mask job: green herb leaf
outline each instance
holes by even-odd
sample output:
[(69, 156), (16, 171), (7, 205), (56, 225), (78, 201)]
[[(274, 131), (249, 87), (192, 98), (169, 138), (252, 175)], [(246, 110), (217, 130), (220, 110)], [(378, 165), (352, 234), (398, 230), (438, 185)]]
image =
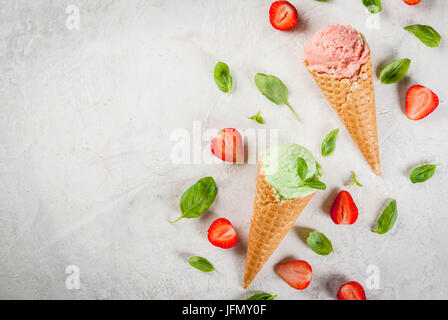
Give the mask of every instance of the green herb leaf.
[(199, 256), (195, 256), (190, 258), (189, 259), (189, 264), (199, 270), (204, 272), (208, 272), (215, 271), (215, 269), (211, 262), (204, 258)]
[(321, 165), (316, 160), (316, 175), (318, 176), (322, 176), (323, 174), (323, 169)]
[(247, 299), (248, 300), (273, 300), (278, 296), (276, 295), (272, 295), (268, 293), (256, 293), (258, 294), (254, 294)]
[(259, 73), (255, 75), (255, 82), (257, 86), (261, 93), (271, 101), (278, 105), (286, 105), (292, 112), (298, 121), (300, 121), (299, 117), (295, 111), (291, 106), (288, 101), (288, 96), (289, 94), (288, 89), (280, 79), (272, 75), (267, 75)]
[(232, 91), (233, 84), (233, 80), (230, 74), (229, 68), (227, 64), (223, 62), (219, 62), (215, 65), (214, 72), (214, 78), (215, 82), (220, 90), (224, 92), (229, 93)]
[(419, 39), (427, 46), (430, 47), (438, 47), (441, 40), (441, 37), (439, 33), (434, 29), (430, 26), (426, 25), (414, 24), (416, 25), (411, 25), (404, 28), (406, 30), (412, 33)]
[(362, 0), (362, 2), (367, 9), (368, 9), (370, 13), (374, 14), (379, 13), (382, 11), (382, 7), (381, 0)]
[(364, 186), (361, 183), (357, 181), (355, 172), (353, 170), (352, 172), (352, 181), (347, 187), (349, 188), (356, 184), (357, 186), (362, 187)]
[(261, 111), (259, 111), (256, 115), (249, 117), (249, 119), (256, 120), (259, 124), (263, 124), (264, 122), (264, 120), (262, 116), (260, 115)]
[(410, 179), (412, 183), (421, 183), (426, 181), (431, 178), (434, 174), (438, 165), (438, 164), (434, 165), (424, 165), (413, 169), (410, 175)]
[(322, 143), (321, 148), (322, 155), (325, 157), (331, 155), (334, 151), (336, 146), (336, 142), (339, 131), (339, 129), (334, 129), (336, 130), (331, 131), (325, 138)]
[(406, 75), (409, 69), (411, 61), (410, 59), (401, 59), (392, 63), (387, 66), (382, 70), (380, 75), (380, 79), (383, 84), (392, 84), (401, 81)]
[(332, 245), (331, 241), (322, 233), (317, 231), (313, 231), (309, 233), (308, 232), (307, 238), (306, 240), (309, 247), (315, 252), (320, 255), (327, 255), (334, 251)]
[(174, 223), (183, 218), (195, 218), (200, 216), (207, 211), (214, 201), (216, 197), (217, 193), (217, 189), (215, 181), (212, 177), (206, 177), (199, 180), (185, 191), (180, 200), (181, 215), (178, 219), (174, 221), (169, 222)]
[(298, 158), (297, 161), (297, 167), (298, 175), (303, 181), (307, 179), (306, 178), (308, 171), (308, 167), (306, 161), (302, 158)]
[(372, 231), (379, 234), (384, 234), (388, 232), (394, 225), (396, 221), (397, 217), (397, 204), (396, 200), (392, 200), (387, 206), (382, 213), (378, 221), (378, 225), (376, 230)]
[(330, 0), (316, 0), (314, 1), (323, 2), (327, 2)]
[(314, 189), (322, 190), (326, 190), (326, 186), (323, 182), (315, 180), (307, 180), (304, 185)]

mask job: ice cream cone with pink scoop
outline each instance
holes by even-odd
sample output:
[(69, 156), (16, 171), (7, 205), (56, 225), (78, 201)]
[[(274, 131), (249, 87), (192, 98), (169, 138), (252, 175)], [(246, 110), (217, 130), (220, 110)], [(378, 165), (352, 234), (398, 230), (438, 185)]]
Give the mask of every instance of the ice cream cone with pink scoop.
[(336, 25), (329, 25), (317, 32), (305, 47), (305, 64), (326, 98), (338, 115), (370, 166), (376, 175), (381, 176), (381, 171), (378, 142), (373, 77), (370, 49), (362, 34), (350, 26)]

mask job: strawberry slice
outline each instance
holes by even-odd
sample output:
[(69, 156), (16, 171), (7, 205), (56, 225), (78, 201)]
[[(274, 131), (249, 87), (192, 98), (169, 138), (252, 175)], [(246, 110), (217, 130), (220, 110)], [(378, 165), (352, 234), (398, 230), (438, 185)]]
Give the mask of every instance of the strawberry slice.
[(289, 285), (294, 288), (298, 290), (302, 290), (307, 288), (312, 278), (312, 269), (310, 265), (306, 261), (300, 260), (296, 260), (283, 263), (276, 265), (275, 270), (278, 275)]
[(224, 218), (220, 218), (213, 222), (208, 231), (208, 238), (211, 243), (215, 246), (226, 249), (233, 247), (237, 242), (237, 235), (236, 231), (233, 226), (228, 220)]
[(273, 27), (278, 30), (288, 30), (293, 28), (296, 26), (298, 19), (298, 14), (296, 8), (291, 4), (287, 1), (274, 1), (271, 5), (269, 12), (269, 16), (270, 22)]
[(406, 4), (411, 5), (415, 5), (421, 2), (421, 0), (403, 0)]
[(414, 120), (419, 120), (424, 118), (434, 111), (437, 107), (439, 103), (439, 99), (435, 93), (429, 89), (423, 86), (419, 85), (415, 85), (410, 87), (407, 93), (406, 100), (406, 114), (409, 119)]
[(330, 215), (335, 224), (351, 225), (355, 223), (358, 217), (358, 208), (354, 202), (352, 197), (349, 192), (345, 191), (341, 191), (337, 196), (332, 206)]
[(217, 157), (224, 161), (233, 163), (240, 162), (244, 157), (244, 153), (241, 134), (237, 130), (233, 128), (225, 128), (219, 132), (217, 136), (212, 140), (211, 145), (211, 152)]
[(338, 300), (366, 300), (366, 297), (365, 292), (363, 288), (358, 282), (353, 281), (344, 284), (341, 286), (337, 294)]

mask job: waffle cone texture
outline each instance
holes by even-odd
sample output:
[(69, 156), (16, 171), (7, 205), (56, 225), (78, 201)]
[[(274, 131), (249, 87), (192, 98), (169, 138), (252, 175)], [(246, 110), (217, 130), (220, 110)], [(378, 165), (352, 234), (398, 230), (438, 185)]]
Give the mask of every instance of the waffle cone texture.
[(331, 105), (338, 115), (370, 166), (376, 175), (380, 176), (381, 172), (378, 141), (375, 102), (372, 66), (371, 59), (361, 67), (358, 80), (342, 79), (338, 80), (331, 75), (326, 73), (319, 73), (311, 70), (306, 62), (305, 63), (309, 71)]
[(246, 289), (251, 283), (294, 224), (298, 217), (314, 195), (314, 193), (304, 198), (291, 199), (279, 201), (274, 190), (266, 180), (260, 163), (258, 169), (253, 213), (250, 228), (243, 287)]

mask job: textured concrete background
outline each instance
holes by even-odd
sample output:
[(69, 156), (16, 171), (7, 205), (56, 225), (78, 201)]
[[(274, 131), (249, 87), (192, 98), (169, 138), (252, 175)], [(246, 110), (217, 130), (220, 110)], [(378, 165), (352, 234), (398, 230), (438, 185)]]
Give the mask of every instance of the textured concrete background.
[[(445, 38), (440, 48), (428, 49), (402, 27), (415, 23), (432, 25), (446, 38), (448, 7), (446, 0), (425, 0), (413, 8), (399, 1), (383, 1), (384, 11), (380, 16), (379, 29), (369, 29), (369, 16), (359, 0), (331, 0), (328, 4), (307, 0), (292, 0), (300, 15), (299, 27), (290, 33), (273, 30), (268, 21), (269, 1), (204, 0), (140, 1), (20, 1), (2, 0), (0, 8), (0, 190), (0, 298), (43, 298), (242, 299), (248, 294), (241, 288), (257, 165), (176, 165), (169, 159), (175, 142), (170, 137), (177, 128), (193, 133), (194, 121), (203, 129), (278, 129), (279, 142), (297, 142), (309, 148), (323, 166), (327, 191), (319, 192), (254, 282), (249, 292), (259, 290), (278, 294), (280, 299), (333, 299), (338, 286), (345, 280), (356, 280), (367, 286), (370, 264), (379, 270), (380, 288), (367, 290), (368, 299), (448, 298), (448, 224), (446, 186), (448, 171), (447, 83), (444, 78), (448, 65)], [(397, 85), (383, 85), (375, 78), (379, 132), (383, 177), (375, 177), (302, 63), (304, 46), (316, 30), (330, 23), (351, 24), (364, 33), (372, 49), (374, 68), (399, 58), (411, 58), (412, 63), (408, 78)], [(205, 175), (213, 175), (219, 188), (217, 201), (205, 216), (171, 225), (166, 221), (179, 215), (179, 197), (187, 187)], [(327, 214), (336, 194), (350, 178), (350, 170), (355, 170), (365, 187), (350, 189), (361, 213), (354, 226), (335, 226)], [(403, 112), (405, 92), (410, 85), (419, 83), (431, 88), (440, 95), (440, 107), (424, 121), (408, 121)], [(257, 71), (277, 75), (289, 86), (291, 103), (304, 120), (299, 125), (286, 107), (277, 107), (259, 93), (252, 80)], [(273, 271), (274, 264), (287, 257), (305, 259), (313, 266), (313, 280), (307, 290), (297, 291), (287, 286)], [(240, 243), (228, 251), (211, 246), (206, 236), (210, 222), (219, 217), (226, 217), (237, 227)], [(399, 217), (393, 230), (382, 237), (370, 232), (387, 199), (397, 198)], [(333, 241), (335, 253), (324, 258), (312, 252), (300, 238), (306, 228), (321, 230)], [(219, 60), (229, 63), (236, 86), (231, 96), (219, 92), (212, 79), (213, 65)], [(425, 162), (442, 163), (434, 177), (426, 183), (412, 186), (408, 178), (410, 168)], [(326, 133), (337, 127), (342, 128), (335, 153), (325, 160), (319, 155), (320, 144)], [(186, 264), (189, 255), (201, 255), (212, 261), (220, 272), (205, 275)], [(68, 290), (65, 286), (67, 265), (80, 267), (80, 290)], [(66, 28), (66, 7), (75, 4), (80, 10), (80, 30)], [(261, 109), (266, 122), (264, 127), (246, 118)], [(208, 157), (209, 139), (191, 143), (203, 147), (204, 157)]]

